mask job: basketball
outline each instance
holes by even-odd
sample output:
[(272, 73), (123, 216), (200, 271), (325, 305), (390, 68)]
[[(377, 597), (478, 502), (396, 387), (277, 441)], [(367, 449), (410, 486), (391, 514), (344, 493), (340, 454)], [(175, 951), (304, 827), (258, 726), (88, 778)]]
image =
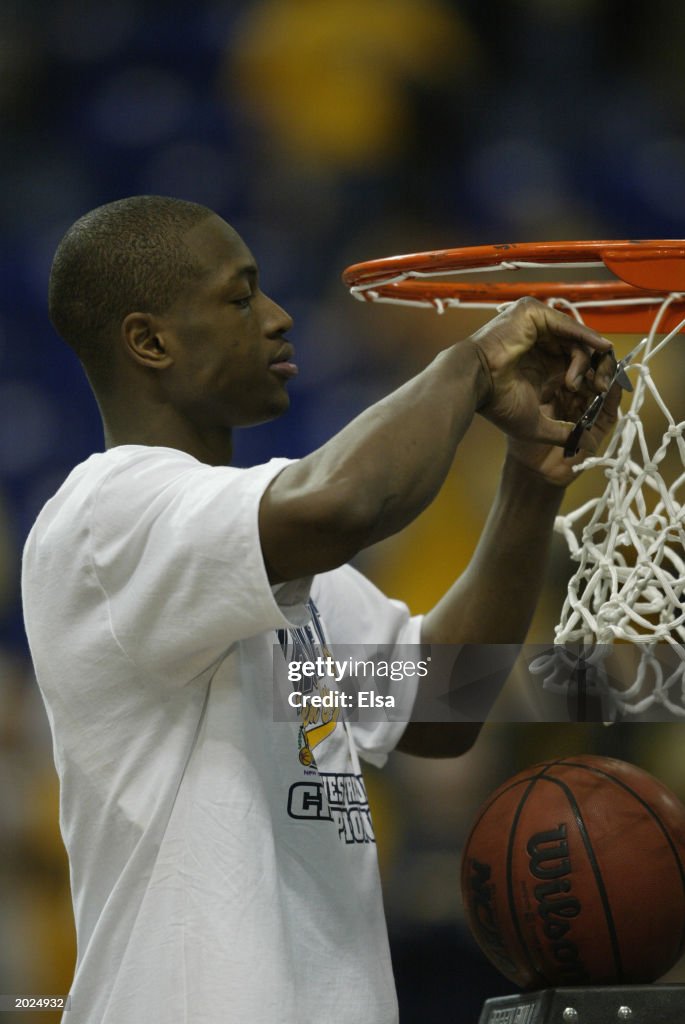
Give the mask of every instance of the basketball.
[(685, 808), (669, 789), (647, 772), (627, 762), (593, 755), (581, 755), (537, 764), (513, 776), (496, 790), (481, 807), (465, 845), (462, 860), (462, 893), (467, 921), (479, 946), (500, 972), (523, 989), (563, 986), (649, 983), (663, 976), (683, 952), (685, 937)]

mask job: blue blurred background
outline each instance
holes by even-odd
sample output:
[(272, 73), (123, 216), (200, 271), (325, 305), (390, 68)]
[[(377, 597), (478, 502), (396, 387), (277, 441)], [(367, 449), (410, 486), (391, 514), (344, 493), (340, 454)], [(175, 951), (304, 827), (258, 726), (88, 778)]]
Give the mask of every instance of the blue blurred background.
[[(340, 271), (351, 262), (392, 253), (459, 245), (561, 238), (679, 237), (685, 235), (685, 101), (681, 64), (685, 4), (629, 0), (211, 0), (159, 4), (146, 0), (111, 0), (104, 6), (76, 0), (25, 0), (0, 7), (0, 115), (4, 154), (0, 169), (0, 718), (0, 903), (0, 992), (67, 992), (74, 956), (67, 869), (57, 826), (57, 798), (47, 726), (28, 660), (19, 604), (19, 563), (24, 539), (39, 509), (75, 464), (103, 446), (98, 414), (78, 364), (48, 324), (45, 295), (54, 246), (74, 219), (96, 205), (136, 193), (168, 194), (208, 204), (236, 226), (260, 262), (264, 288), (293, 314), (300, 376), (292, 386), (292, 410), (284, 420), (239, 435), (236, 461), (245, 466), (276, 455), (300, 456), (323, 442), (355, 414), (425, 364), (437, 350), (482, 322), (474, 313), (449, 316), (354, 303), (340, 283)], [(588, 749), (638, 760), (683, 794), (680, 725), (598, 727), (489, 725), (474, 751), (458, 763), (419, 763), (398, 754), (384, 773), (370, 773), (403, 1023), (477, 1019), (482, 999), (511, 988), (489, 969), (463, 929), (458, 891), (459, 851), (470, 819), (484, 795), (510, 773), (540, 756)], [(466, 441), (439, 501), (409, 531), (366, 555), (361, 566), (388, 592), (425, 611), (466, 562), (493, 493), (502, 451), (500, 438), (479, 422)], [(569, 569), (560, 544), (531, 638), (549, 641)]]

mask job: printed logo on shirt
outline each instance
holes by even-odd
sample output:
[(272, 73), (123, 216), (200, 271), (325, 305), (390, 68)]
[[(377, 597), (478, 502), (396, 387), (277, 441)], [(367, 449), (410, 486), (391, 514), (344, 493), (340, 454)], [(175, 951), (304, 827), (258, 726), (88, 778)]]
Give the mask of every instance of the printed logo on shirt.
[[(321, 682), (322, 678), (310, 677), (302, 681), (302, 692), (309, 694), (315, 692), (324, 699), (317, 707), (308, 703), (298, 710), (300, 725), (298, 736), (298, 757), (303, 767), (316, 767), (314, 749), (334, 732), (340, 720), (340, 707), (335, 705), (335, 700), (329, 700), (332, 691)], [(331, 654), (324, 632), (319, 612), (313, 600), (309, 599), (307, 603), (311, 618), (310, 622), (303, 626), (278, 631), (278, 640), (286, 661), (316, 661), (317, 657), (330, 658)]]
[(325, 821), (332, 821), (336, 826), (339, 838), (347, 844), (364, 843), (376, 843), (367, 795), (362, 776), (351, 773), (333, 773), (319, 772), (319, 782), (314, 780), (294, 783), (290, 786), (287, 809), (290, 818)]
[[(376, 843), (368, 800), (362, 775), (349, 772), (323, 772), (317, 766), (314, 753), (333, 733), (339, 724), (345, 729), (345, 723), (340, 718), (341, 709), (336, 700), (337, 691), (325, 685), (322, 678), (313, 676), (301, 680), (301, 693), (314, 694), (326, 699), (313, 706), (309, 703), (298, 709), (300, 724), (298, 732), (298, 758), (309, 778), (292, 784), (288, 791), (287, 813), (291, 819), (330, 822), (335, 825), (340, 840), (347, 844)], [(278, 631), (278, 640), (286, 661), (316, 661), (317, 657), (330, 658), (331, 654), (319, 613), (314, 602), (310, 599), (307, 604), (312, 619), (306, 626)]]

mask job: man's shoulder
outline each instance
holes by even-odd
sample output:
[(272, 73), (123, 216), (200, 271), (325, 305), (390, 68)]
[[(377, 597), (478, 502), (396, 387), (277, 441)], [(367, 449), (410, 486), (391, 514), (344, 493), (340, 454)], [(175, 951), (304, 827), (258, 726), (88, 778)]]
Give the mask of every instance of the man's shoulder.
[(55, 526), (64, 519), (72, 524), (76, 521), (83, 522), (103, 485), (109, 481), (116, 480), (116, 489), (121, 491), (124, 496), (127, 491), (140, 492), (141, 479), (150, 479), (156, 468), (165, 465), (169, 468), (175, 465), (181, 470), (189, 465), (198, 464), (194, 458), (182, 452), (169, 449), (159, 449), (137, 445), (115, 447), (92, 455), (71, 470), (53, 495), (43, 504), (37, 515), (28, 539)]
[[(121, 445), (93, 455), (72, 470), (54, 495), (45, 504), (38, 515), (26, 543), (25, 557), (38, 546), (45, 550), (64, 545), (70, 547), (80, 539), (102, 540), (114, 536), (122, 537), (154, 527), (161, 517), (168, 515), (175, 521), (189, 522), (198, 516), (226, 518), (229, 504), (234, 510), (251, 509), (250, 493), (257, 499), (269, 481), (289, 460), (272, 459), (270, 463), (245, 469), (233, 467), (213, 467), (178, 449), (138, 445)], [(237, 493), (244, 495), (244, 499), (236, 500)]]

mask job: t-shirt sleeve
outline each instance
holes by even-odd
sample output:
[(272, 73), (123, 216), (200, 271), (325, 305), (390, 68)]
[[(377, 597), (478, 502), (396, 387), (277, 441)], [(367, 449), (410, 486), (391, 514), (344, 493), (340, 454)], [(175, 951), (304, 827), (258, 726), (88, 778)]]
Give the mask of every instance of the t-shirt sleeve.
[(262, 556), (258, 526), (259, 503), (267, 485), (289, 462), (281, 458), (251, 469), (210, 467), (170, 451), (140, 458), (113, 468), (101, 484), (94, 498), (91, 514), (91, 559), (116, 643), (128, 659), (148, 676), (179, 684), (192, 680), (216, 662), (233, 644), (267, 630), (299, 626), (309, 618), (306, 604), (312, 579), (297, 580), (271, 587)]
[[(422, 616), (412, 616), (404, 603), (389, 598), (364, 576), (350, 565), (316, 576), (313, 596), (326, 627), (333, 649), (334, 656), (364, 660), (374, 657), (386, 666), (398, 661), (405, 663), (417, 657), (420, 649)], [(359, 720), (349, 723), (357, 751), (362, 758), (378, 767), (385, 765), (388, 753), (396, 747), (411, 717), (418, 684), (417, 674), (403, 674), (397, 679), (376, 673), (371, 687), (380, 698), (392, 697), (395, 707), (370, 709), (359, 715)]]

